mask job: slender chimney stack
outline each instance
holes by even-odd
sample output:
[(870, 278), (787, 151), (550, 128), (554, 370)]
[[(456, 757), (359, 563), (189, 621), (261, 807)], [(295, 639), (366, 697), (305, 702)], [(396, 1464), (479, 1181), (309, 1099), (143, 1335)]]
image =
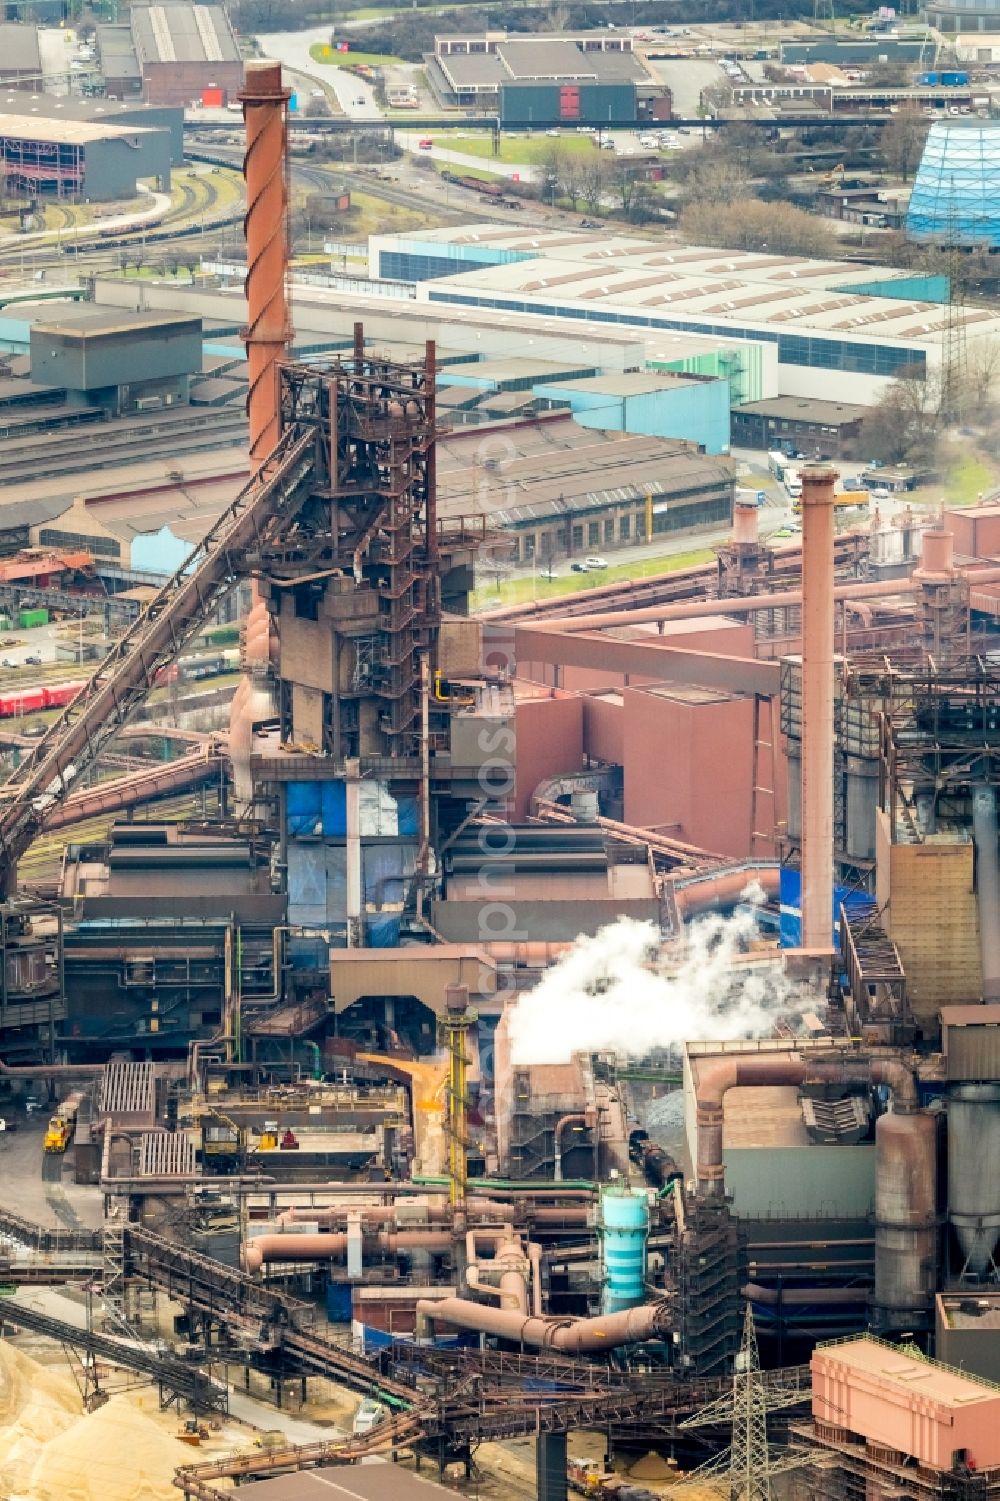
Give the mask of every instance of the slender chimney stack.
[(801, 898), (802, 948), (822, 953), (832, 951), (833, 894), (834, 702), (834, 501), (835, 471), (817, 464), (803, 468), (801, 505), (803, 522), (802, 581), (802, 821)]
[(290, 91), (282, 85), (281, 63), (262, 60), (246, 62), (242, 94), (247, 146), (244, 167), (247, 205), (246, 224), (248, 325), (244, 333), (248, 359), (249, 388), (248, 405), (251, 469), (256, 474), (276, 446), (280, 432), (277, 363), (284, 356), (291, 334), (286, 285), (288, 264), (287, 109)]

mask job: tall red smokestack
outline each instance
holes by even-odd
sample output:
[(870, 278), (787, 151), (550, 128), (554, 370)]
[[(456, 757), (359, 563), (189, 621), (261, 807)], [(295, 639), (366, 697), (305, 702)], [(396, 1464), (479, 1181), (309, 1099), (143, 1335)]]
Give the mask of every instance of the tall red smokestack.
[(286, 289), (288, 254), (287, 211), (287, 105), (291, 92), (282, 85), (281, 64), (263, 60), (246, 62), (242, 94), (247, 146), (244, 167), (247, 204), (246, 229), (248, 325), (244, 333), (249, 371), (248, 407), (251, 469), (256, 473), (276, 446), (280, 432), (277, 365), (292, 335)]
[(801, 505), (803, 522), (802, 741), (801, 745), (802, 821), (801, 894), (802, 948), (829, 953), (832, 949), (833, 891), (834, 694), (834, 471), (818, 465), (803, 468)]

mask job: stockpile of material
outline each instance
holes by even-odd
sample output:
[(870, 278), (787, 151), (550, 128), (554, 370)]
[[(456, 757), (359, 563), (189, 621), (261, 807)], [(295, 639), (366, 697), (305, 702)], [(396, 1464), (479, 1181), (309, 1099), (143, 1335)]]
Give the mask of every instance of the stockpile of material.
[(80, 1394), (69, 1372), (45, 1367), (5, 1341), (0, 1341), (0, 1492), (5, 1496), (30, 1495), (32, 1470), (43, 1446), (77, 1424), (81, 1415)]
[(191, 1450), (160, 1427), (154, 1417), (141, 1410), (142, 1396), (120, 1394), (91, 1414), (82, 1414), (80, 1395), (71, 1376), (41, 1365), (7, 1343), (0, 1342), (0, 1478), (3, 1496), (11, 1501), (175, 1501), (177, 1494), (171, 1483), (175, 1468), (192, 1460)]

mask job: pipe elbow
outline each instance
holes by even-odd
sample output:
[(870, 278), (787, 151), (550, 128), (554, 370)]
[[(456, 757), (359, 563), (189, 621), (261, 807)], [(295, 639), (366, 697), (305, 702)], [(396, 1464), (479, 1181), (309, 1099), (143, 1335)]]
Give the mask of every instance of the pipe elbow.
[(900, 1061), (887, 1059), (874, 1059), (871, 1064), (870, 1074), (873, 1082), (881, 1083), (891, 1090), (894, 1108), (898, 1113), (912, 1114), (918, 1110), (919, 1104), (915, 1077), (913, 1071)]

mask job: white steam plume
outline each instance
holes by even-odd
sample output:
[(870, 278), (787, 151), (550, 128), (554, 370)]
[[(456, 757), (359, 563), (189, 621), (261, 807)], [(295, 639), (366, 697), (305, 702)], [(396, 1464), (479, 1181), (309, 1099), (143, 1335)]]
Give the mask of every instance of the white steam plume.
[[(734, 965), (734, 959), (758, 934), (755, 911), (745, 908), (728, 917), (709, 915), (690, 924), (680, 964), (667, 975), (652, 969), (661, 943), (655, 924), (622, 918), (591, 936), (583, 936), (544, 976), (533, 990), (521, 996), (513, 1006), (509, 1022), (512, 1061), (517, 1065), (567, 1063), (574, 1052), (612, 1051), (635, 1058), (686, 1041), (714, 1041), (768, 1034), (778, 1016), (797, 1010), (793, 990), (776, 964), (755, 969)], [(764, 894), (758, 887), (748, 887), (742, 897), (759, 904)]]

